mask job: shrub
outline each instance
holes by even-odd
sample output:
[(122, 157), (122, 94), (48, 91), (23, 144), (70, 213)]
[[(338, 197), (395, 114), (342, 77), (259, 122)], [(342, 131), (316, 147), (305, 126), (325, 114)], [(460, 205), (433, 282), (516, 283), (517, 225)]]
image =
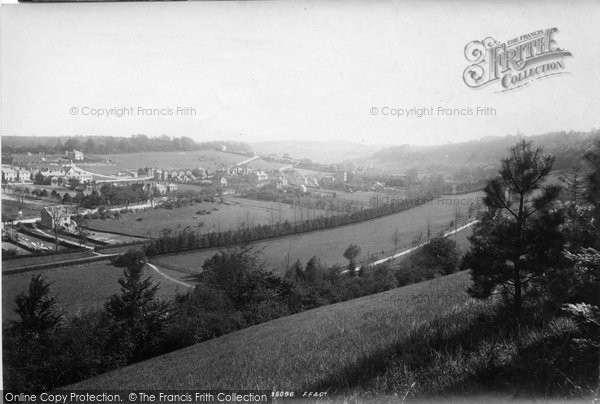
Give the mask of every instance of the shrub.
[(118, 267), (128, 267), (136, 263), (140, 262), (145, 263), (147, 260), (143, 250), (136, 249), (132, 248), (122, 254), (111, 259), (112, 264)]

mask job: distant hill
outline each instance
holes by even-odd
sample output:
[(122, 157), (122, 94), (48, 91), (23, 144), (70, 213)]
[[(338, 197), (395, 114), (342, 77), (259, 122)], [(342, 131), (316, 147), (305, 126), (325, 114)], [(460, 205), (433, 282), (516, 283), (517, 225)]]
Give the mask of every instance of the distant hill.
[(295, 159), (309, 159), (315, 163), (332, 164), (336, 164), (351, 159), (364, 158), (387, 146), (379, 145), (368, 145), (364, 144), (339, 141), (304, 141), (300, 140), (294, 141), (267, 141), (251, 143), (257, 153), (262, 156), (274, 155), (280, 157), (288, 156)]
[(432, 146), (420, 146), (404, 145), (387, 148), (376, 152), (365, 158), (357, 158), (352, 160), (353, 164), (369, 168), (374, 171), (402, 173), (411, 168), (450, 171), (465, 168), (495, 166), (501, 158), (505, 156), (508, 148), (522, 138), (526, 138), (543, 147), (545, 152), (556, 156), (555, 168), (560, 169), (572, 167), (580, 161), (583, 154), (590, 149), (595, 139), (600, 139), (600, 129), (589, 132), (555, 132), (534, 136), (509, 135), (502, 137), (485, 137), (479, 140), (466, 142)]

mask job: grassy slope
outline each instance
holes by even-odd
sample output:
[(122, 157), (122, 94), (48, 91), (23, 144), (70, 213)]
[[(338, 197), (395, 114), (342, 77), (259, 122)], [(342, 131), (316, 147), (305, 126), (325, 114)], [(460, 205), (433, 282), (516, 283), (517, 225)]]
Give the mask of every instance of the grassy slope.
[(77, 383), (69, 388), (108, 389), (116, 386), (127, 389), (254, 389), (328, 392), (328, 396), (359, 402), (372, 399), (398, 402), (405, 394), (411, 398), (427, 398), (434, 401), (447, 400), (454, 402), (504, 402), (515, 399), (550, 398), (584, 398), (592, 395), (597, 385), (597, 362), (572, 348), (573, 337), (578, 335), (576, 323), (564, 318), (529, 320), (519, 327), (501, 311), (493, 300), (482, 301), (471, 299), (465, 291), (470, 283), (468, 272), (462, 272), (386, 292), (312, 310), (252, 327)]
[[(363, 362), (385, 350), (425, 336), (423, 331), (436, 322), (444, 322), (449, 330), (462, 327), (471, 319), (488, 308), (489, 304), (473, 300), (465, 292), (470, 281), (467, 272), (453, 275), (338, 304), (319, 308), (259, 325), (81, 382), (73, 387), (80, 388), (107, 388), (117, 386), (124, 388), (167, 388), (171, 389), (198, 388), (267, 388), (298, 389), (318, 386), (325, 380), (351, 379), (353, 373), (360, 371)], [(455, 321), (458, 315), (462, 321)]]
[[(17, 274), (6, 275), (2, 277), (2, 301), (3, 321), (16, 320), (17, 316), (14, 310), (16, 296), (21, 293), (26, 293), (32, 276), (42, 274), (51, 284), (51, 293), (56, 297), (68, 316), (84, 310), (101, 308), (105, 301), (112, 295), (120, 292), (119, 278), (123, 276), (123, 268), (114, 267), (107, 262), (96, 262), (91, 263)], [(173, 297), (177, 291), (183, 293), (187, 289), (162, 277), (147, 267), (145, 271), (147, 276), (151, 276), (154, 281), (161, 284), (159, 295), (166, 297)]]

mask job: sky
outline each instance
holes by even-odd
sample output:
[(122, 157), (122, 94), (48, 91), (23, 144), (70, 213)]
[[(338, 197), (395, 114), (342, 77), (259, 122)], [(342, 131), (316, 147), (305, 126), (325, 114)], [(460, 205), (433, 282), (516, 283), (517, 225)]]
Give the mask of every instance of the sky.
[[(389, 1), (320, 1), (183, 2), (55, 4), (5, 4), (0, 8), (2, 135), (30, 136), (112, 135), (187, 136), (199, 141), (223, 139), (250, 142), (276, 140), (344, 141), (371, 144), (442, 144), (516, 133), (530, 135), (563, 130), (587, 131), (600, 126), (600, 3), (591, 1), (570, 2), (558, 1)], [(491, 36), (501, 42), (521, 35), (553, 27), (560, 29), (555, 38), (559, 46), (574, 55), (565, 59), (565, 74), (553, 76), (513, 91), (501, 92), (499, 83), (474, 90), (464, 85), (463, 72), (469, 64), (464, 55), (465, 44)], [(397, 108), (434, 108), (436, 114), (418, 117), (389, 115)], [(438, 115), (439, 108), (473, 109), (474, 115)], [(477, 107), (494, 109), (494, 115), (476, 115)]]

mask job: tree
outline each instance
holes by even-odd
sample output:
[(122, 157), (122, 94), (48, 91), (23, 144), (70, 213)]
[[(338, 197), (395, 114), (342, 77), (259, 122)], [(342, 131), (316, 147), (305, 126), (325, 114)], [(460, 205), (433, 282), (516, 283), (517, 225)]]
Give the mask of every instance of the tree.
[(460, 256), (456, 241), (449, 237), (444, 237), (442, 233), (435, 236), (418, 251), (415, 253), (415, 261), (421, 266), (435, 269), (438, 272), (444, 275), (448, 275), (457, 271), (460, 261)]
[(355, 270), (357, 265), (356, 264), (356, 260), (358, 256), (359, 256), (361, 252), (361, 248), (357, 245), (353, 244), (350, 244), (350, 245), (345, 251), (343, 254), (344, 258), (345, 258), (349, 261), (348, 266), (348, 270), (353, 273)]
[[(55, 246), (57, 252), (59, 248), (58, 229), (60, 220), (68, 215), (68, 212), (65, 206), (56, 205), (47, 208), (47, 212), (50, 214), (52, 221), (55, 237)], [(69, 194), (64, 194), (67, 195)]]
[(471, 269), (473, 284), (469, 291), (473, 296), (484, 298), (495, 292), (497, 287), (513, 297), (513, 309), (516, 320), (520, 320), (523, 288), (543, 276), (545, 271), (561, 261), (563, 241), (559, 228), (563, 221), (562, 212), (551, 208), (558, 195), (561, 187), (553, 185), (544, 185), (544, 181), (552, 169), (555, 157), (543, 155), (541, 147), (533, 148), (531, 142), (523, 140), (509, 149), (509, 156), (501, 160), (499, 176), (489, 181), (485, 189), (486, 194), (484, 201), (488, 211), (481, 221), (475, 227), (473, 235), (470, 239), (472, 244), (471, 249), (464, 258), (463, 266)]
[(82, 245), (86, 244), (88, 232), (87, 232), (86, 228), (88, 224), (88, 220), (82, 215), (76, 215), (78, 216), (74, 219), (77, 224), (77, 232), (79, 240), (80, 245)]
[(591, 171), (587, 177), (587, 183), (588, 187), (587, 191), (587, 195), (589, 202), (593, 204), (596, 208), (600, 208), (600, 140), (596, 142), (595, 149), (589, 152), (584, 156), (591, 168)]
[(150, 277), (144, 278), (145, 255), (138, 255), (123, 272), (124, 276), (118, 281), (121, 286), (121, 294), (112, 296), (105, 305), (105, 310), (115, 322), (114, 339), (123, 354), (133, 360), (140, 360), (153, 353), (158, 346), (170, 319), (169, 305), (156, 297), (160, 285), (154, 283)]
[(409, 186), (418, 182), (418, 170), (414, 167), (407, 170), (406, 175), (409, 181)]
[(67, 192), (66, 192), (63, 197), (62, 202), (64, 204), (70, 204), (72, 203), (72, 199), (71, 195)]
[(78, 178), (72, 177), (73, 178), (69, 178), (68, 182), (70, 191), (71, 190), (75, 190), (77, 187), (77, 186), (81, 185), (81, 181)]
[(62, 313), (58, 310), (56, 299), (50, 295), (50, 284), (40, 275), (36, 275), (31, 278), (27, 295), (21, 293), (15, 298), (16, 307), (15, 311), (20, 316), (20, 321), (15, 322), (14, 325), (23, 334), (31, 333), (38, 336), (47, 334), (53, 330), (59, 323), (62, 317)]
[(584, 178), (581, 171), (581, 166), (574, 166), (568, 173), (563, 176), (559, 178), (565, 186), (569, 198), (572, 202), (577, 203), (581, 202), (583, 196), (585, 191), (585, 185)]
[(395, 248), (395, 250), (397, 250), (399, 242), (400, 242), (400, 235), (398, 227), (396, 227), (394, 232), (392, 235), (392, 240), (394, 244)]
[(206, 260), (202, 267), (204, 271), (197, 279), (209, 287), (223, 291), (227, 297), (233, 304), (236, 310), (242, 312), (247, 322), (253, 324), (283, 315), (287, 310), (285, 298), (289, 291), (289, 283), (265, 269), (257, 254), (248, 247), (235, 247), (221, 252)]

